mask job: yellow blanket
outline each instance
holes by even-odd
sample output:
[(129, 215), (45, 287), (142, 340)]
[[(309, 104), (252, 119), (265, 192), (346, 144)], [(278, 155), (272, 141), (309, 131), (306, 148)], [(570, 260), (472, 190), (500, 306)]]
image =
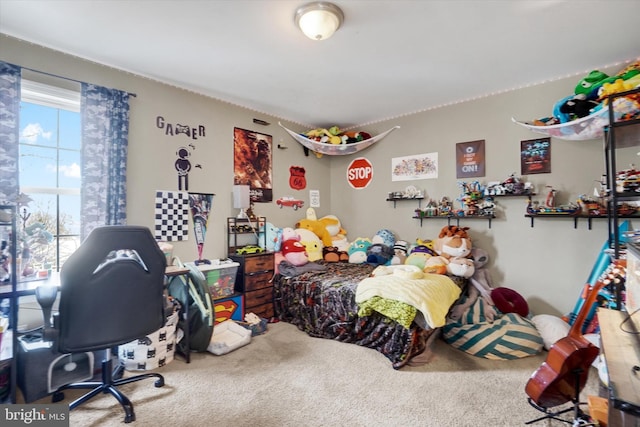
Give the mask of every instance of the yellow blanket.
[(358, 285), (355, 298), (357, 303), (361, 303), (373, 297), (379, 297), (399, 301), (412, 306), (422, 313), (428, 325), (434, 328), (444, 326), (446, 322), (446, 316), (450, 308), (460, 295), (461, 289), (447, 276), (435, 274), (426, 274), (420, 279), (410, 279), (391, 274), (381, 276), (364, 278)]

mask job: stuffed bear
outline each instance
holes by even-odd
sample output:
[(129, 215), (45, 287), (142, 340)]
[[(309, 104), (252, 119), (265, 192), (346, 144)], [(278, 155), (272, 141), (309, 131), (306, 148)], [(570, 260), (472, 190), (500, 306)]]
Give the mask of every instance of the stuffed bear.
[(333, 246), (323, 247), (323, 260), (327, 262), (348, 262), (349, 257), (346, 251), (340, 251), (337, 247)]

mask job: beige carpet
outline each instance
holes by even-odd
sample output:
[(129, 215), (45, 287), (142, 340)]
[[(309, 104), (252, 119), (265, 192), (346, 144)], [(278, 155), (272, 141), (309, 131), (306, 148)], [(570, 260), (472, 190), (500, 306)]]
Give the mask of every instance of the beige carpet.
[[(511, 361), (492, 361), (473, 357), (455, 349), (438, 339), (432, 343), (432, 353), (421, 358), (430, 362), (417, 366), (408, 366), (396, 372), (385, 357), (373, 350), (330, 340), (311, 338), (288, 323), (269, 324), (268, 333), (253, 338), (249, 345), (222, 356), (205, 353), (192, 353), (192, 362), (188, 365), (180, 357), (156, 371), (165, 375), (166, 385), (162, 388), (154, 388), (152, 379), (127, 385), (123, 389), (133, 402), (137, 419), (131, 426), (252, 426), (257, 427), (288, 426), (517, 426), (542, 415), (528, 405), (524, 388), (528, 379), (546, 358), (546, 352), (533, 357)], [(84, 427), (123, 425), (124, 411), (111, 395), (102, 395), (72, 411), (70, 415), (71, 426)], [(583, 395), (599, 393), (599, 382), (596, 370), (592, 368)], [(66, 401), (77, 395), (77, 391), (66, 392)], [(534, 425), (559, 425), (543, 421)]]

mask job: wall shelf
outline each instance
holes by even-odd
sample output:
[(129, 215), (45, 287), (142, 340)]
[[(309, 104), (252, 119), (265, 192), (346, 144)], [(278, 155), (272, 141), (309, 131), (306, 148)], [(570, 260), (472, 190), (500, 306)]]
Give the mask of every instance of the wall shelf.
[(394, 205), (394, 210), (396, 207), (396, 202), (401, 201), (418, 201), (418, 208), (422, 207), (421, 206), (421, 203), (424, 198), (424, 197), (408, 197), (404, 198), (387, 198), (386, 201), (392, 201)]
[(435, 215), (437, 216), (413, 217), (413, 219), (419, 219), (421, 228), (423, 224), (423, 220), (429, 220), (446, 219), (449, 226), (454, 220), (456, 226), (459, 226), (461, 220), (484, 220), (488, 221), (488, 228), (491, 228), (492, 219), (496, 218), (495, 215), (490, 216), (486, 215), (478, 215), (474, 216), (470, 215), (464, 216), (446, 215)]

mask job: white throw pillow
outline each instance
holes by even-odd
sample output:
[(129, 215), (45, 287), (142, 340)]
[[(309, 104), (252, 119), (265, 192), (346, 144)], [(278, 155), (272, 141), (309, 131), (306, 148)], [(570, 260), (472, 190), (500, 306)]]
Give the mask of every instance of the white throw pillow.
[(569, 324), (559, 317), (545, 314), (540, 314), (532, 317), (531, 319), (543, 340), (545, 349), (549, 350), (553, 344), (561, 338), (566, 337), (571, 327)]

